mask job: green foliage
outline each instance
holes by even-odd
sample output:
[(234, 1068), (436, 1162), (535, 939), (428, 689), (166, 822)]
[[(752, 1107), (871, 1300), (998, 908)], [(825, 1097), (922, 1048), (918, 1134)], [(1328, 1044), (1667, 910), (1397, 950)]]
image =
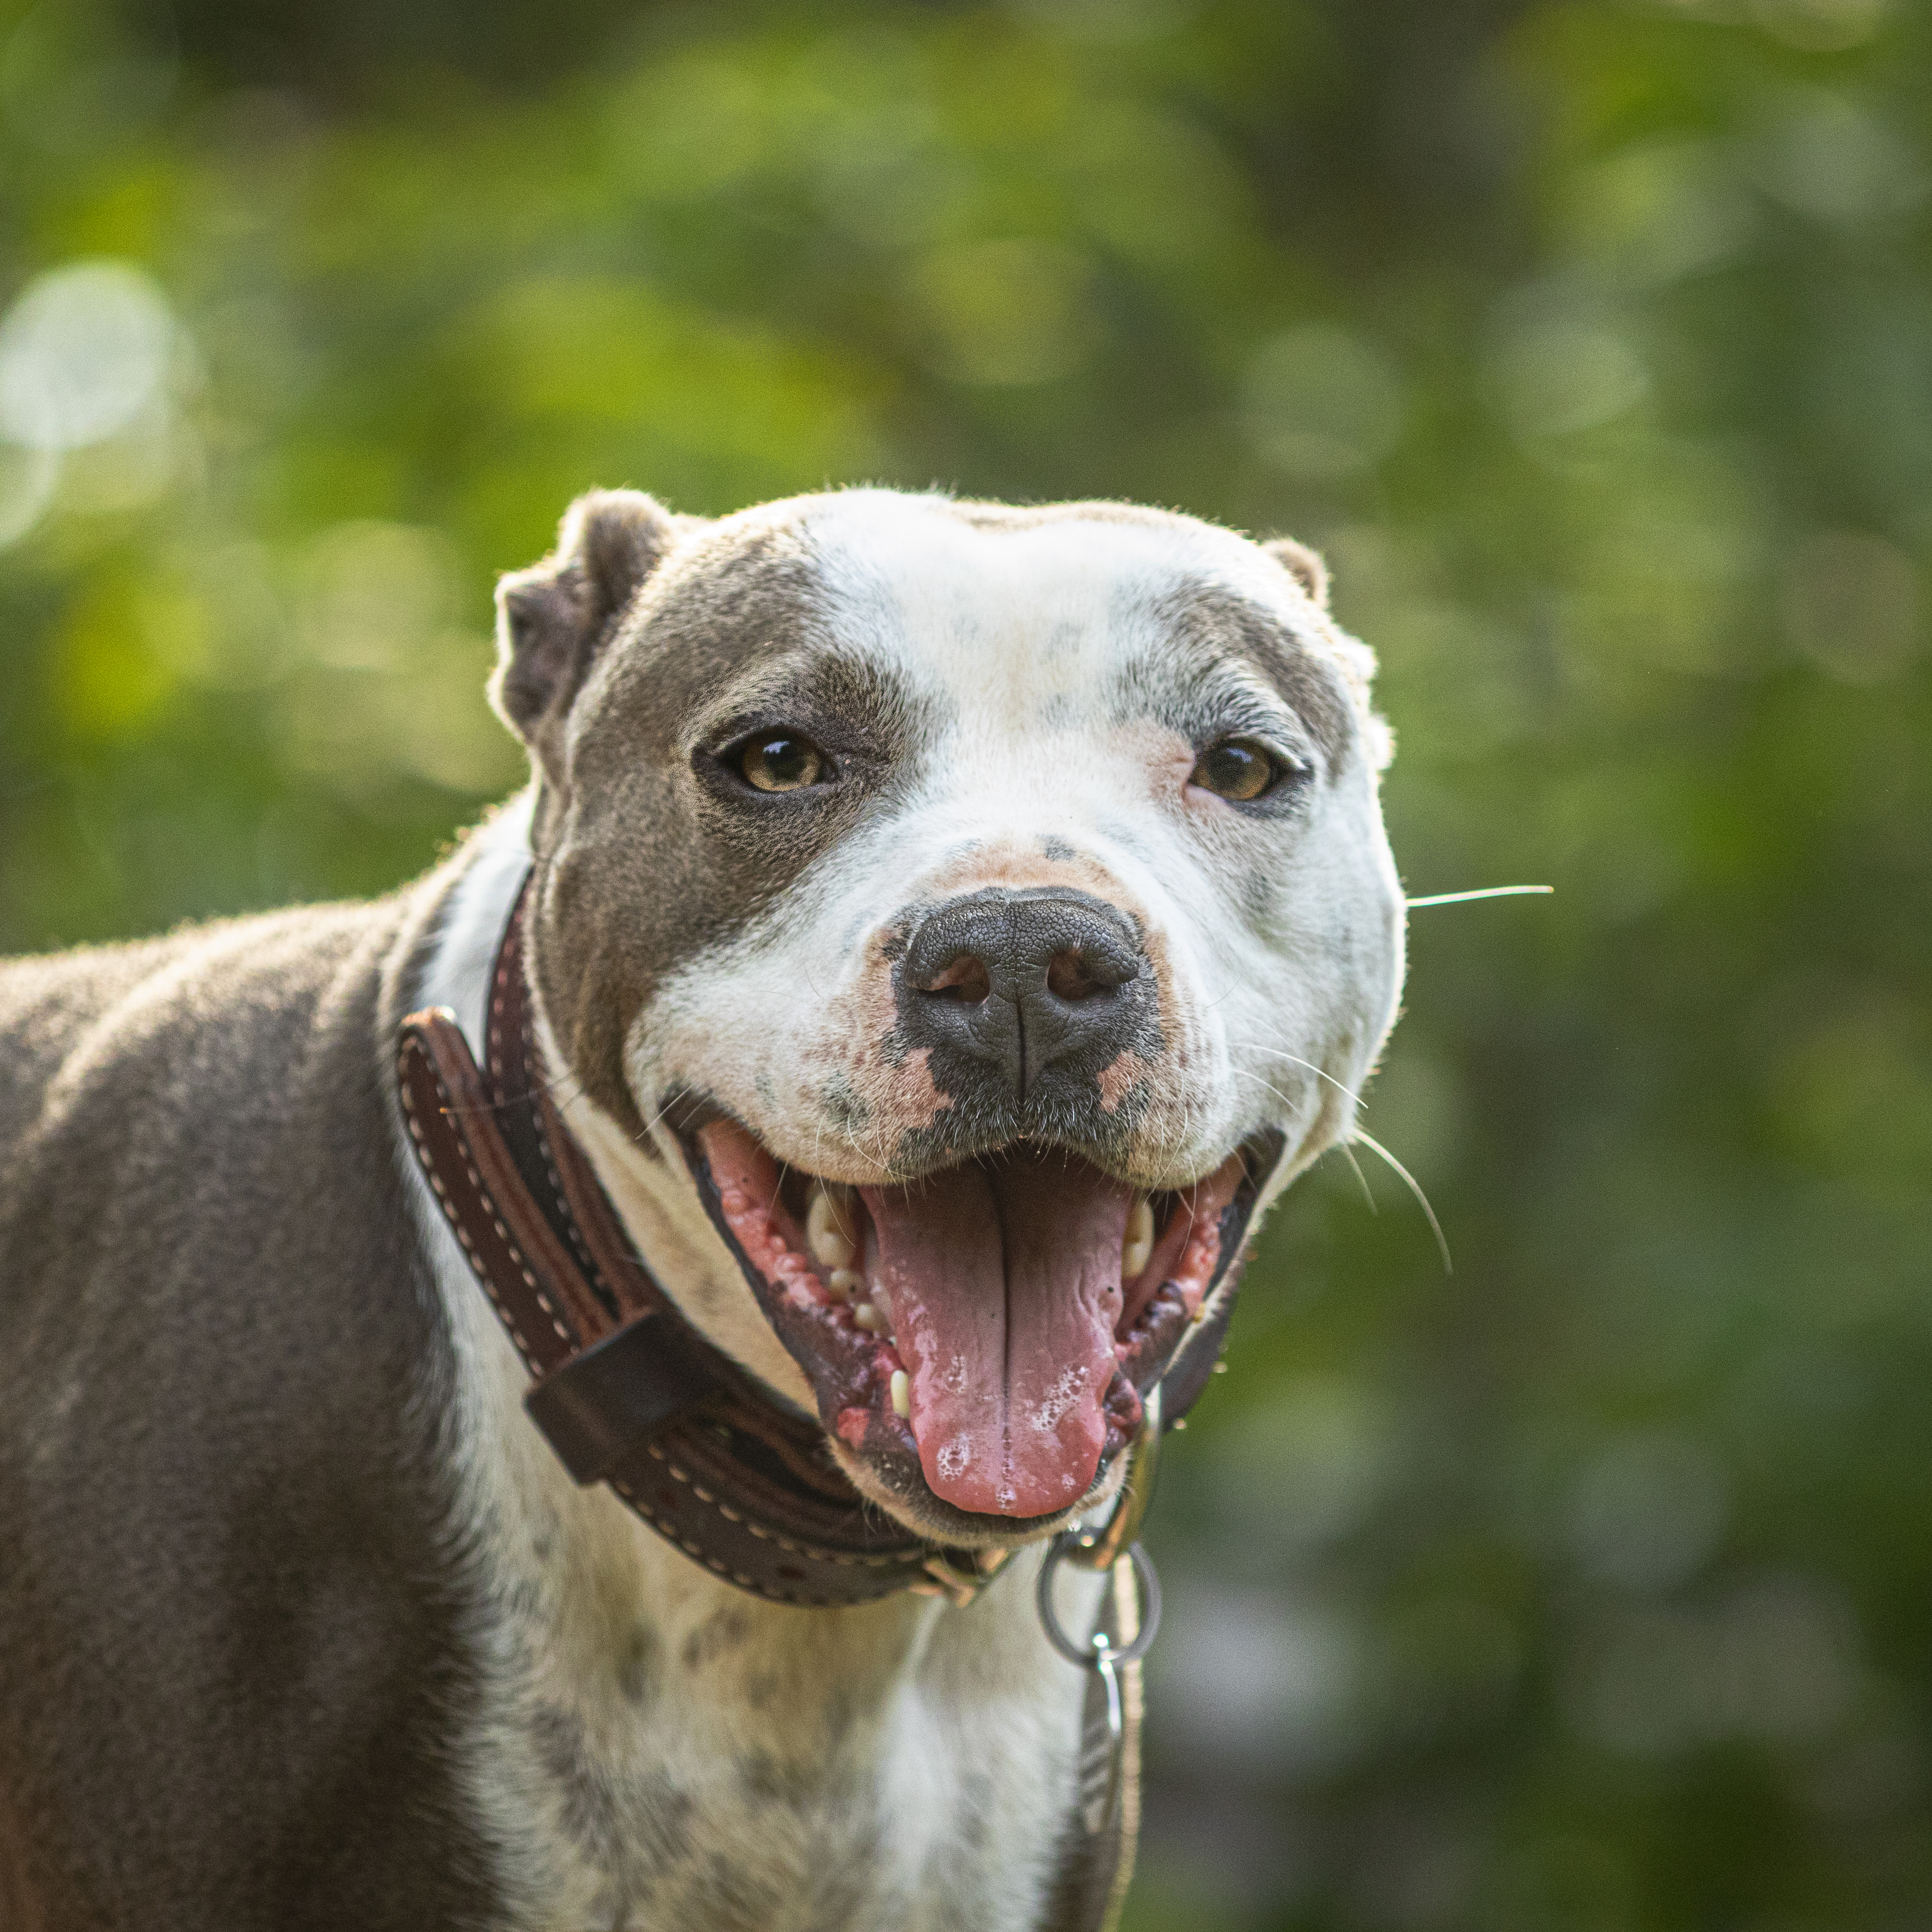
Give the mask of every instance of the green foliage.
[(1377, 647), (1400, 750), (1386, 794), (1394, 841), (1412, 891), (1546, 880), (1556, 896), (1417, 911), (1407, 1015), (1365, 1117), (1429, 1190), (1456, 1255), (1451, 1279), (1400, 1186), (1334, 1157), (1278, 1214), (1253, 1270), (1227, 1375), (1168, 1459), (1156, 1536), (1174, 1601), (1155, 1676), (1150, 1830), (1130, 1926), (1780, 1932), (1916, 1923), (1932, 1891), (1926, 1617), (1932, 1600), (1932, 1339), (1927, 1265), (1932, 1075), (1923, 952), (1932, 806), (1923, 574), (1932, 534), (1928, 22), (1906, 0), (1012, 0), (1012, 4), (569, 11), (310, 8), (270, 30), (217, 0), (160, 16), (68, 0), (8, 18), (0, 44), (0, 946), (38, 949), (294, 898), (376, 891), (416, 871), (521, 768), (482, 700), (492, 578), (541, 554), (564, 502), (589, 483), (637, 483), (694, 512), (866, 478), (1016, 497), (1128, 495), (1316, 542), (1330, 557), (1341, 616)]

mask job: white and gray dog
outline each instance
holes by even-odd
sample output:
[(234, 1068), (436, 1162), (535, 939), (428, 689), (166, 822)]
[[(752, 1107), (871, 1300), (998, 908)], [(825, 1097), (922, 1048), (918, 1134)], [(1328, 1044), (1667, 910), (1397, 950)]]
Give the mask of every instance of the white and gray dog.
[[(1030, 1588), (1048, 1538), (1106, 1514), (1160, 1370), (1231, 1295), (1250, 1216), (1338, 1138), (1396, 1010), (1404, 910), (1377, 802), (1388, 740), (1370, 703), (1370, 654), (1330, 620), (1318, 560), (1176, 514), (1100, 502), (1026, 509), (858, 489), (697, 520), (626, 491), (580, 500), (549, 560), (504, 582), (496, 703), (531, 752), (533, 782), (424, 880), (382, 902), (256, 917), (0, 970), (0, 1915), (8, 1932), (85, 1928), (1029, 1928), (1056, 1923), (1087, 1683), (1047, 1642)], [(813, 1607), (744, 1586), (563, 1466), (523, 1408), (530, 1378), (418, 1166), (398, 1093), (395, 1047), (406, 1014), (446, 1008), (482, 1060), (499, 950), (520, 906), (521, 994), (561, 1120), (675, 1311), (772, 1412), (793, 1418), (880, 1533), (1014, 1560), (968, 1603), (906, 1591)], [(1070, 1577), (1065, 1600), (1091, 1620), (1101, 1586)]]

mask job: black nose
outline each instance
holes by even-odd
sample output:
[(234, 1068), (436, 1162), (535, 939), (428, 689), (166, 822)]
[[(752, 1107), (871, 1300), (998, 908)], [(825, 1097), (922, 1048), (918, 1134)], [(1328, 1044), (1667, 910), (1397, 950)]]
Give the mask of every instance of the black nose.
[(1062, 1100), (1097, 1100), (1099, 1075), (1137, 1046), (1147, 1058), (1157, 1009), (1153, 974), (1130, 921), (1106, 902), (1070, 890), (991, 888), (951, 901), (928, 914), (914, 929), (898, 965), (900, 1023), (910, 1046), (929, 1047), (934, 1083), (957, 1100), (1028, 1103), (1051, 1092)]

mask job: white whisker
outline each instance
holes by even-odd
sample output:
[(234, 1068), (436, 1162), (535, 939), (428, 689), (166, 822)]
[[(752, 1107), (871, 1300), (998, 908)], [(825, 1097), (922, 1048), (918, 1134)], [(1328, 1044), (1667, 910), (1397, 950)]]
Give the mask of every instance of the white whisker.
[(670, 1096), (650, 1120), (644, 1123), (640, 1132), (632, 1137), (637, 1143), (641, 1144), (650, 1138), (657, 1124), (662, 1121), (680, 1096), (680, 1092), (674, 1088)]
[(1271, 1057), (1281, 1058), (1305, 1068), (1333, 1086), (1354, 1105), (1358, 1106), (1364, 1105), (1354, 1091), (1320, 1067), (1298, 1056), (1279, 1049), (1260, 1046), (1257, 1050)]
[(1365, 1174), (1355, 1156), (1352, 1146), (1346, 1141), (1338, 1144), (1341, 1151), (1354, 1171), (1372, 1215), (1378, 1216), (1378, 1208)]
[(1395, 1172), (1413, 1194), (1424, 1213), (1432, 1229), (1444, 1264), (1445, 1274), (1453, 1274), (1453, 1264), (1447, 1241), (1436, 1213), (1420, 1186), (1411, 1173), (1384, 1146), (1358, 1127), (1352, 1138), (1369, 1146)]
[(1407, 898), (1405, 903), (1409, 908), (1516, 896), (1552, 894), (1554, 888), (1548, 884), (1522, 884), (1491, 887)]
[(1292, 1117), (1298, 1117), (1300, 1111), (1298, 1103), (1292, 1097), (1260, 1076), (1240, 1068), (1230, 1068), (1236, 1077), (1250, 1079), (1276, 1096), (1288, 1109)]

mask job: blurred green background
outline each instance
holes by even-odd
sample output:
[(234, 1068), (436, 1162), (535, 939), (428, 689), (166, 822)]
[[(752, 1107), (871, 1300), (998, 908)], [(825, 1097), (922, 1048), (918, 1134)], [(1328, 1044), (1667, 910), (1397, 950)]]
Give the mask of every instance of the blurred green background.
[(1340, 616), (1376, 646), (1400, 746), (1386, 804), (1411, 891), (1546, 880), (1556, 896), (1418, 911), (1408, 1007), (1365, 1118), (1429, 1189), (1456, 1258), (1452, 1278), (1400, 1186), (1331, 1156), (1268, 1229), (1223, 1377), (1168, 1460), (1155, 1536), (1172, 1604), (1154, 1668), (1149, 1822), (1130, 1928), (1832, 1932), (1932, 1924), (1932, 1042), (1925, 957), (1932, 821), (1924, 573), (1932, 544), (1932, 21), (1886, 0), (1012, 0), (1010, 4), (662, 5), (60, 0), (0, 22), (0, 948), (43, 949), (289, 899), (378, 891), (419, 870), (522, 766), (482, 700), (493, 577), (542, 553), (564, 502), (590, 482), (642, 485), (693, 512), (862, 478), (1022, 498), (1119, 494), (1315, 542), (1331, 559)]

